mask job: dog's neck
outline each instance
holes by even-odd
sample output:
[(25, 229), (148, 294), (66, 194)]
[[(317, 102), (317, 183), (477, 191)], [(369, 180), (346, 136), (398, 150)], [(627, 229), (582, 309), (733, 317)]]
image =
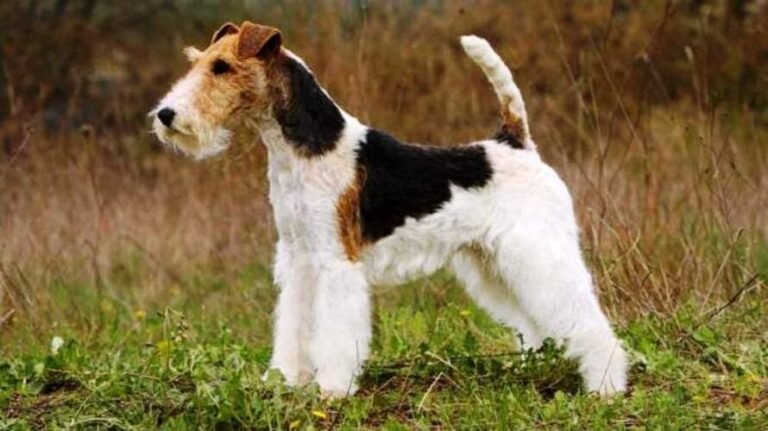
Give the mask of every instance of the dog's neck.
[(300, 157), (309, 158), (319, 157), (335, 149), (349, 123), (358, 123), (356, 119), (342, 110), (318, 83), (312, 73), (302, 60), (288, 50), (284, 50), (273, 65), (274, 83), (270, 90), (273, 100), (271, 115), (260, 124), (259, 128), (262, 139), (270, 152), (274, 154), (288, 151)]

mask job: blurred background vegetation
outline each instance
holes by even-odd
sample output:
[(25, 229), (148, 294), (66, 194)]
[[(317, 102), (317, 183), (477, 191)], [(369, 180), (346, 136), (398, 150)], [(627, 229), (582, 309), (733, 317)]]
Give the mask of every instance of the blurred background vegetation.
[[(763, 0), (465, 1), (182, 1), (100, 2), (95, 0), (3, 1), (0, 6), (0, 320), (0, 334), (29, 321), (44, 326), (51, 316), (34, 317), (41, 308), (65, 320), (68, 312), (55, 306), (48, 287), (57, 280), (80, 279), (94, 290), (119, 296), (128, 289), (137, 308), (150, 308), (175, 290), (189, 269), (224, 275), (252, 264), (268, 265), (274, 238), (265, 192), (265, 153), (258, 142), (201, 164), (165, 154), (150, 133), (147, 113), (187, 67), (181, 51), (188, 44), (204, 49), (212, 33), (224, 22), (250, 20), (281, 28), (286, 45), (304, 58), (339, 104), (363, 120), (409, 141), (449, 144), (490, 136), (497, 123), (497, 103), (483, 76), (459, 49), (458, 36), (472, 32), (489, 39), (513, 70), (526, 98), (534, 136), (546, 160), (563, 175), (575, 195), (587, 254), (599, 283), (602, 299), (613, 315), (671, 311), (692, 297), (705, 303), (731, 294), (755, 276), (764, 281), (768, 264), (768, 33), (768, 2)], [(236, 305), (223, 299), (222, 309)]]
[[(131, 134), (145, 127), (144, 113), (184, 67), (179, 51), (188, 43), (204, 48), (212, 31), (223, 22), (249, 20), (277, 25), (286, 35), (287, 42), (315, 64), (322, 74), (351, 75), (364, 61), (368, 74), (356, 77), (357, 81), (377, 80), (377, 87), (393, 91), (409, 82), (417, 91), (382, 92), (387, 96), (406, 97), (369, 110), (397, 111), (391, 107), (427, 97), (438, 103), (444, 77), (466, 69), (453, 65), (462, 58), (445, 58), (445, 51), (458, 52), (455, 40), (460, 33), (475, 32), (492, 40), (520, 72), (531, 98), (567, 98), (571, 85), (595, 79), (594, 85), (607, 86), (603, 79), (610, 77), (632, 111), (652, 106), (667, 105), (692, 97), (703, 108), (725, 107), (755, 111), (762, 124), (767, 120), (768, 94), (764, 67), (768, 59), (765, 2), (757, 0), (616, 1), (552, 2), (428, 1), (422, 0), (389, 2), (354, 0), (323, 2), (277, 1), (186, 1), (152, 0), (131, 3), (88, 0), (11, 1), (0, 6), (2, 70), (0, 74), (0, 113), (5, 123), (35, 124), (41, 132), (58, 133), (90, 126), (102, 133)], [(615, 103), (612, 91), (595, 91), (595, 103), (609, 111)], [(333, 80), (338, 98), (348, 97), (351, 90)], [(15, 147), (14, 136), (3, 136), (6, 157)], [(370, 75), (382, 72), (380, 66), (397, 71), (401, 77)], [(420, 65), (399, 61), (401, 56)]]

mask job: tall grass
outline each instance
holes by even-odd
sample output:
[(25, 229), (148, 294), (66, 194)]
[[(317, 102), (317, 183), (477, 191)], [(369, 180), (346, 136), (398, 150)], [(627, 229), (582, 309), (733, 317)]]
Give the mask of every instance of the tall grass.
[(375, 2), (343, 1), (318, 4), (256, 2), (245, 6), (237, 2), (192, 7), (185, 1), (122, 7), (85, 2), (6, 2), (0, 9), (0, 23), (14, 22), (3, 36), (2, 109), (0, 172), (0, 335), (10, 338), (16, 329), (47, 326), (54, 316), (66, 320), (74, 311), (61, 306), (52, 290), (58, 281), (76, 279), (95, 292), (119, 285), (140, 302), (169, 295), (191, 269), (230, 279), (249, 264), (267, 265), (274, 240), (264, 174), (266, 154), (259, 143), (237, 148), (217, 160), (195, 163), (162, 153), (149, 133), (145, 114), (185, 68), (181, 50), (186, 43), (203, 47), (220, 22), (249, 19), (277, 26), (285, 31), (285, 44), (304, 58), (338, 103), (363, 120), (407, 140), (451, 145), (489, 136), (498, 122), (496, 102), (482, 75), (459, 49), (457, 37), (472, 32), (488, 38), (513, 69), (527, 102), (533, 134), (544, 157), (566, 180), (575, 198), (585, 249), (606, 307), (617, 321), (652, 312), (666, 314), (692, 299), (705, 311), (746, 288), (763, 290), (768, 270), (768, 103), (765, 24), (768, 10), (764, 2), (629, 2), (500, 2), (482, 1)]

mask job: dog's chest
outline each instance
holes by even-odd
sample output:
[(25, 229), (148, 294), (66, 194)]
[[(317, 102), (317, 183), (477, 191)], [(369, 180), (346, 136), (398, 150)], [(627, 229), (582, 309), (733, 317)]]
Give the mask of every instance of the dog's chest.
[(270, 202), (272, 206), (276, 225), (280, 237), (284, 239), (297, 240), (304, 238), (312, 231), (313, 220), (317, 218), (317, 214), (313, 214), (311, 206), (312, 199), (310, 195), (313, 193), (312, 187), (304, 183), (298, 175), (286, 170), (278, 170), (274, 172), (270, 170), (269, 178), (270, 182)]
[(336, 202), (343, 191), (342, 187), (345, 181), (340, 178), (339, 168), (335, 170), (330, 167), (319, 166), (315, 163), (310, 163), (293, 160), (282, 160), (275, 158), (269, 162), (269, 195), (277, 229), (281, 239), (288, 240), (296, 244), (303, 244), (311, 250), (336, 239)]
[(281, 182), (270, 179), (270, 202), (272, 206), (276, 225), (280, 237), (286, 239), (291, 239), (300, 237), (302, 232), (308, 228), (300, 215), (306, 212), (304, 203), (302, 199), (300, 190), (290, 186), (290, 182)]

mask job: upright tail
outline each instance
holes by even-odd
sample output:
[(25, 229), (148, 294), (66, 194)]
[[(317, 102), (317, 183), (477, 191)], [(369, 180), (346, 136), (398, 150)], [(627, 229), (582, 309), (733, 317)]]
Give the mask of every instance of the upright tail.
[(511, 72), (499, 56), (485, 39), (473, 35), (461, 36), (461, 43), (468, 56), (483, 70), (494, 89), (501, 104), (501, 111), (503, 122), (501, 130), (496, 136), (497, 140), (506, 142), (514, 147), (533, 150), (537, 149), (531, 137), (525, 107), (521, 92), (513, 80)]

